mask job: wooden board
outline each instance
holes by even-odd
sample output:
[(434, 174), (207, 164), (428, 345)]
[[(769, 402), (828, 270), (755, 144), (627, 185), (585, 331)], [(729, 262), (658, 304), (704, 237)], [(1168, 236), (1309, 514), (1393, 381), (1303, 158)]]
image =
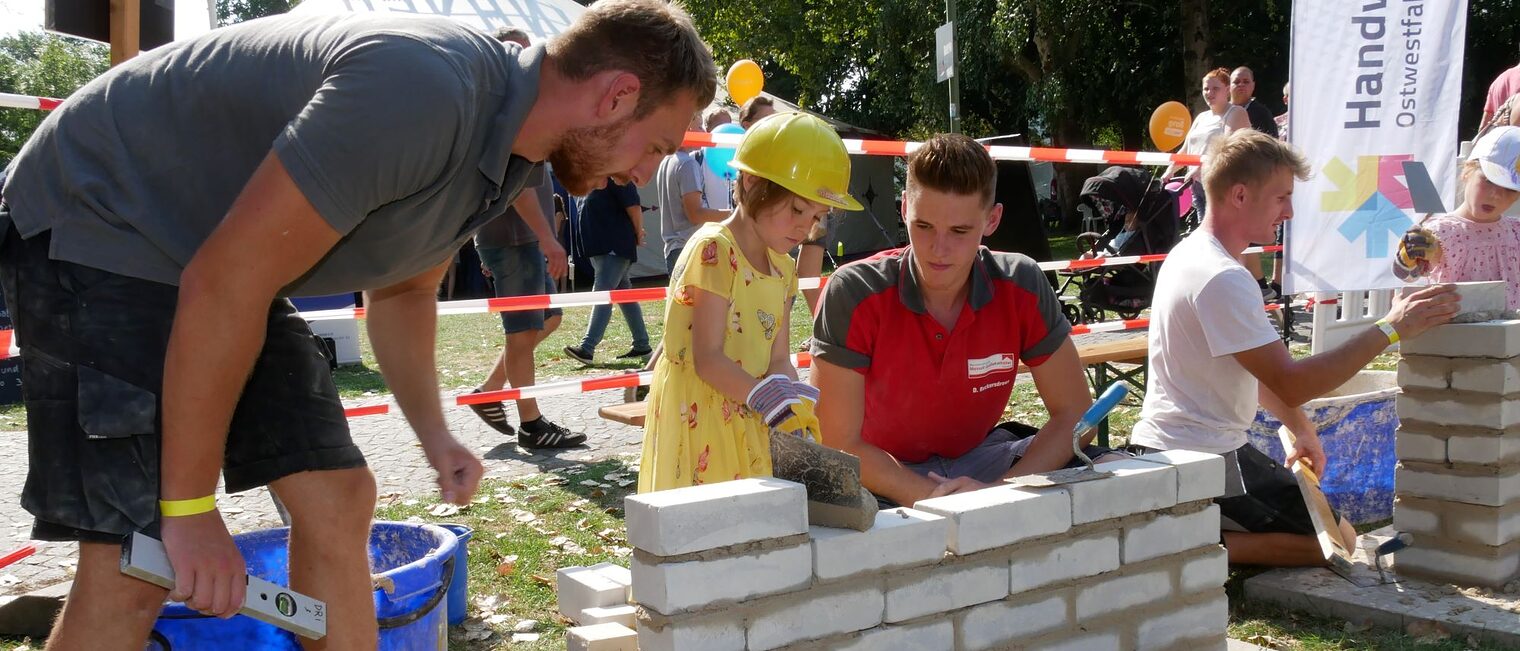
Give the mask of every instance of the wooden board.
[(598, 412), (599, 416), (605, 419), (637, 427), (644, 427), (647, 405), (643, 401), (637, 402), (623, 403), (601, 407)]
[[(1355, 549), (1355, 543), (1344, 539), (1343, 533), (1327, 500), (1320, 488), (1318, 478), (1313, 471), (1296, 459), (1290, 469), (1296, 480), (1304, 497), (1324, 558), (1330, 560), (1334, 555), (1348, 560)], [(1294, 446), (1294, 436), (1284, 427), (1280, 427), (1278, 431), (1285, 453), (1292, 450)]]
[[(1141, 335), (1120, 340), (1081, 345), (1076, 346), (1080, 362), (1084, 367), (1107, 363), (1123, 362), (1134, 363), (1145, 363), (1148, 355), (1148, 335)], [(1018, 368), (1019, 373), (1029, 373), (1029, 368), (1021, 363)]]

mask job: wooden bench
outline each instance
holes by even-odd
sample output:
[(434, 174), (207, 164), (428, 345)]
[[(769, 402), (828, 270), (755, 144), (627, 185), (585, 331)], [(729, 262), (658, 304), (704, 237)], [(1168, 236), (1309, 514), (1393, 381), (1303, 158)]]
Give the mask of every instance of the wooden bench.
[(599, 416), (604, 419), (637, 427), (643, 427), (646, 415), (646, 401), (620, 403), (601, 407), (598, 411)]
[[(1095, 394), (1099, 394), (1113, 382), (1121, 381), (1130, 384), (1138, 395), (1143, 395), (1145, 388), (1145, 373), (1147, 369), (1148, 339), (1144, 334), (1123, 339), (1086, 344), (1077, 346), (1080, 363), (1085, 367)], [(647, 403), (640, 401), (622, 403), (601, 407), (597, 413), (604, 419), (637, 427), (644, 427)], [(1099, 428), (1099, 445), (1107, 445), (1107, 419)], [(1028, 373), (1028, 367), (1020, 364), (1018, 373)], [(1128, 364), (1136, 366), (1126, 369), (1118, 368), (1115, 364)]]

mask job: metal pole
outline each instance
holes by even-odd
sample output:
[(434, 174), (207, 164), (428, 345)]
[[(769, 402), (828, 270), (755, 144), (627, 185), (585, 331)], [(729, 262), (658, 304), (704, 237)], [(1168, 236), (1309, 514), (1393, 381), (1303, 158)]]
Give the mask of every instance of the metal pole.
[(958, 42), (954, 36), (956, 17), (956, 0), (946, 0), (948, 21), (951, 25), (952, 59), (953, 72), (948, 81), (949, 89), (949, 132), (954, 133), (959, 133), (959, 87), (958, 78), (960, 71), (958, 61)]

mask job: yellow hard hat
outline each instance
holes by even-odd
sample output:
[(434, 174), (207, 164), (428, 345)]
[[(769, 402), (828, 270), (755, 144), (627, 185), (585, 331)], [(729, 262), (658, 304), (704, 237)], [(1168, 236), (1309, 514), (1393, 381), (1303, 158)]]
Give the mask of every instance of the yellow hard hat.
[(800, 112), (785, 112), (770, 115), (751, 126), (741, 141), (731, 165), (735, 169), (775, 182), (801, 197), (833, 207), (854, 211), (862, 210), (862, 205), (847, 192), (851, 173), (851, 162), (842, 141), (832, 127), (815, 116)]

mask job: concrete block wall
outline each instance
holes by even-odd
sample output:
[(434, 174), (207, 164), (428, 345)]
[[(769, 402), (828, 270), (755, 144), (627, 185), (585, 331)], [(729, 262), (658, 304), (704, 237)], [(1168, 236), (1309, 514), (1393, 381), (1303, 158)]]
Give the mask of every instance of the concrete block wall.
[(1468, 585), (1499, 587), (1520, 577), (1520, 320), (1444, 325), (1403, 343), (1398, 379), (1403, 392), (1396, 401), (1400, 425), (1396, 437), (1397, 467), (1393, 526), (1414, 535), (1414, 545), (1396, 554), (1393, 562), (1400, 573)]
[[(807, 511), (802, 486), (775, 479), (752, 479), (628, 497), (626, 510), (629, 539), (633, 544), (631, 599), (639, 606), (637, 631), (641, 651), (855, 650), (1110, 649), (1224, 649), (1227, 618), (1225, 552), (1219, 545), (1219, 512), (1209, 499), (1224, 493), (1224, 461), (1213, 454), (1172, 452), (1097, 466), (1113, 473), (1111, 477), (1049, 488), (1002, 486), (881, 511), (867, 532), (811, 526), (798, 533), (796, 518)], [(744, 527), (718, 533), (700, 522), (741, 522)]]

